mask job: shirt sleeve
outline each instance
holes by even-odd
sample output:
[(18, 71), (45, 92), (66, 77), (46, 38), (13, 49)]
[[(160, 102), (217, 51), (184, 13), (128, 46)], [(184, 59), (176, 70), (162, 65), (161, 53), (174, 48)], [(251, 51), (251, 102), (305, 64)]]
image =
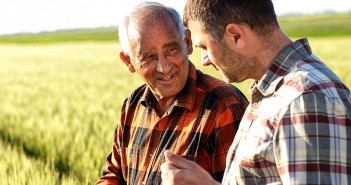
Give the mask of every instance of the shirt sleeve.
[(121, 185), (126, 184), (125, 179), (124, 181), (121, 162), (121, 148), (120, 144), (122, 133), (122, 124), (125, 117), (125, 113), (127, 101), (126, 99), (121, 109), (121, 115), (119, 123), (118, 123), (114, 133), (114, 143), (112, 148), (112, 152), (110, 152), (106, 159), (106, 164), (102, 172), (101, 176), (96, 183), (96, 184), (107, 185)]
[(242, 104), (233, 104), (229, 107), (222, 111), (219, 117), (216, 122), (216, 125), (214, 130), (211, 134), (210, 138), (207, 143), (207, 145), (210, 151), (212, 162), (211, 161), (214, 178), (221, 183), (226, 165), (226, 156), (236, 134), (247, 104), (247, 101)]
[(347, 141), (351, 139), (347, 130), (350, 130), (350, 112), (345, 107), (342, 100), (327, 97), (320, 93), (307, 93), (302, 95), (291, 103), (280, 120), (274, 136), (274, 144), (275, 158), (278, 171), (284, 184), (343, 184), (341, 179), (350, 178), (347, 174), (348, 165), (350, 165), (350, 160), (348, 156), (350, 152), (350, 147)]

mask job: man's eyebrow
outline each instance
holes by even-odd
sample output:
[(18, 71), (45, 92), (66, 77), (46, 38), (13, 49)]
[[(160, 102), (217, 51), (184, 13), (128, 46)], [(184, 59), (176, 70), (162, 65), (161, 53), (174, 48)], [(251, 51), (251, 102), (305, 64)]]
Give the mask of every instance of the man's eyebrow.
[(175, 46), (179, 46), (179, 43), (175, 41), (173, 42), (168, 43), (163, 46), (163, 49), (168, 47)]
[(194, 38), (193, 42), (192, 42), (195, 47), (202, 47), (203, 45), (200, 40), (200, 43), (199, 40), (195, 40)]
[(140, 49), (143, 47), (140, 47), (137, 52), (138, 55), (143, 55), (151, 53), (155, 50), (153, 49)]
[(137, 56), (135, 56), (139, 59), (137, 60), (142, 60), (149, 55), (151, 55), (152, 51), (148, 50), (146, 51), (142, 51), (138, 52)]
[(201, 44), (193, 43), (194, 45), (194, 47), (199, 48), (205, 48), (206, 46), (200, 43)]

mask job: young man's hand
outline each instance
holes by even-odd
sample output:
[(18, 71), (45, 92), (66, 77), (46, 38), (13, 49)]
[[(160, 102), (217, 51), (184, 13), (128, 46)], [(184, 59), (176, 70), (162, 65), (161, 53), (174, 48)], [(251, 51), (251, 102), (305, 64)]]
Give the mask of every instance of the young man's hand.
[(161, 165), (161, 169), (162, 173), (161, 176), (163, 185), (174, 185), (172, 184), (181, 185), (219, 185), (219, 183), (212, 178), (210, 174), (194, 162), (186, 159), (182, 157), (176, 155), (167, 150), (164, 153), (166, 162)]

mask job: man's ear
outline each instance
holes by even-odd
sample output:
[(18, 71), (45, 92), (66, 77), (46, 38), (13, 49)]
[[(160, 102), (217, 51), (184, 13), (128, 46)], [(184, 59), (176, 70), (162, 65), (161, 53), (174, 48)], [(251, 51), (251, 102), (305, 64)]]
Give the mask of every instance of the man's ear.
[(125, 64), (128, 68), (128, 70), (132, 73), (136, 72), (135, 71), (135, 69), (131, 63), (129, 55), (125, 54), (122, 50), (119, 55), (120, 58)]
[(193, 50), (191, 35), (191, 31), (188, 29), (186, 29), (185, 34), (185, 38), (184, 38), (187, 45), (188, 53), (188, 55), (192, 54)]
[(236, 49), (241, 49), (245, 47), (247, 41), (246, 38), (245, 30), (244, 26), (240, 24), (231, 23), (226, 26), (225, 35), (225, 36), (230, 43), (230, 47), (234, 47)]

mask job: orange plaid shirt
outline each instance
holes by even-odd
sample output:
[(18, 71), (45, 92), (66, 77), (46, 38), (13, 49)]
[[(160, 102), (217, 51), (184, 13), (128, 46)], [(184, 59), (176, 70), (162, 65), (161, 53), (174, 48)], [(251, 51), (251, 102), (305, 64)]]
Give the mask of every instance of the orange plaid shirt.
[(131, 96), (125, 101), (121, 111), (121, 118), (115, 130), (113, 147), (111, 152), (106, 159), (106, 166), (103, 171), (102, 175), (96, 184), (161, 184), (160, 166), (164, 161), (164, 157), (163, 152), (167, 149), (186, 158), (194, 161), (209, 172), (217, 181), (221, 181), (224, 173), (226, 162), (226, 155), (235, 135), (244, 112), (248, 104), (247, 99), (238, 89), (231, 85), (196, 70), (194, 65), (190, 62), (189, 74), (187, 82), (184, 88), (178, 95), (173, 104), (163, 116), (159, 117), (154, 108), (157, 103), (157, 100), (146, 85), (144, 85), (135, 90)]

